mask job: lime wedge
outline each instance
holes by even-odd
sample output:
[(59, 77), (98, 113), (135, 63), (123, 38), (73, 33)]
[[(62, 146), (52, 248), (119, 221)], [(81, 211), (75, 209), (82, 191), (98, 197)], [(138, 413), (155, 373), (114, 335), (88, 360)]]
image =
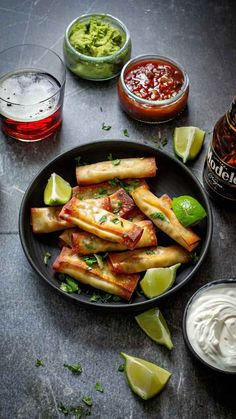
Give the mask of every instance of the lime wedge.
[(194, 127), (179, 127), (174, 129), (174, 149), (176, 154), (181, 157), (184, 163), (195, 158), (201, 150), (205, 135), (205, 131), (201, 130), (200, 128)]
[(151, 398), (158, 394), (166, 385), (171, 375), (171, 373), (164, 369), (163, 369), (156, 365), (145, 360), (128, 355), (124, 353), (120, 353), (125, 360), (125, 371), (129, 385), (133, 391), (135, 393), (143, 399), (146, 400)]
[(66, 203), (70, 200), (72, 193), (72, 189), (69, 183), (66, 181), (61, 177), (55, 173), (52, 173), (47, 183), (46, 187), (44, 191), (44, 203), (47, 205), (62, 205)]
[(203, 218), (207, 216), (207, 214), (205, 210), (199, 202), (194, 198), (190, 196), (181, 196), (179, 197), (173, 198), (172, 203), (172, 208), (180, 223), (186, 227), (196, 223), (203, 219)]
[(179, 263), (170, 267), (162, 268), (152, 268), (147, 270), (143, 278), (140, 282), (140, 286), (146, 297), (151, 298), (155, 297), (165, 292), (170, 289), (174, 282), (176, 277), (176, 272), (178, 268), (181, 264)]
[(154, 308), (140, 314), (135, 317), (135, 319), (141, 328), (151, 339), (160, 344), (165, 346), (170, 350), (174, 347), (171, 339), (171, 335), (167, 324), (163, 316), (158, 308)]

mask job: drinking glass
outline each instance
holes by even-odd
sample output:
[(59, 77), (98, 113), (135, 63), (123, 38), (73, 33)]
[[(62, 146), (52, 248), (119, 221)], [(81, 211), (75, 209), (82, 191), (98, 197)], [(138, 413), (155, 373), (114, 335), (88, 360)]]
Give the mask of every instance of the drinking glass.
[(59, 127), (62, 121), (62, 110), (66, 75), (65, 66), (60, 57), (53, 51), (44, 47), (30, 44), (24, 44), (15, 46), (0, 52), (0, 118), (2, 131), (7, 135), (18, 140), (26, 142), (39, 141), (48, 137), (55, 133)]

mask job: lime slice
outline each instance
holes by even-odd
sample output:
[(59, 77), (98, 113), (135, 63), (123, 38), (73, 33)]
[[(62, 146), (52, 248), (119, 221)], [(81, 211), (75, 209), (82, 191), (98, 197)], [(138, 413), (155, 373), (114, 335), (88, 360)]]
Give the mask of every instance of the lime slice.
[(153, 397), (159, 393), (163, 389), (167, 383), (171, 375), (171, 373), (164, 369), (163, 369), (156, 365), (145, 360), (128, 355), (124, 353), (120, 353), (125, 360), (125, 371), (129, 385), (134, 392), (143, 399), (146, 400)]
[(195, 158), (201, 150), (205, 135), (205, 131), (202, 130), (196, 127), (179, 127), (174, 129), (174, 148), (175, 152), (178, 156), (182, 158), (184, 163)]
[(179, 263), (170, 267), (162, 268), (152, 268), (147, 270), (143, 278), (140, 282), (140, 286), (146, 297), (151, 298), (155, 297), (167, 291), (173, 284), (175, 280), (176, 276), (176, 272), (178, 268), (181, 264)]
[(190, 196), (180, 196), (172, 199), (172, 207), (174, 212), (181, 224), (185, 226), (186, 227), (196, 223), (203, 219), (203, 218), (207, 216), (207, 214), (205, 210), (199, 202), (194, 198)]
[(52, 173), (49, 179), (45, 189), (44, 192), (44, 203), (47, 205), (62, 205), (66, 203), (70, 200), (72, 193), (72, 189), (69, 183), (66, 181), (61, 177), (55, 173)]
[(170, 350), (174, 347), (171, 339), (171, 335), (167, 324), (163, 316), (158, 308), (154, 308), (140, 314), (135, 317), (135, 319), (141, 328), (151, 339), (160, 344), (165, 346)]

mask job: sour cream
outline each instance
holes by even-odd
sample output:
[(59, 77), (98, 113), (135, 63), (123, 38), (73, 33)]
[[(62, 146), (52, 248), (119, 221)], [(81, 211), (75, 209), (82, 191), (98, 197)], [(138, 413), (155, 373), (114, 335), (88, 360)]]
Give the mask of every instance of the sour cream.
[(186, 323), (186, 329), (188, 340), (195, 351), (200, 358), (212, 366), (225, 371), (236, 372), (236, 282), (229, 282), (225, 283), (215, 284), (205, 288), (194, 297), (187, 310)]

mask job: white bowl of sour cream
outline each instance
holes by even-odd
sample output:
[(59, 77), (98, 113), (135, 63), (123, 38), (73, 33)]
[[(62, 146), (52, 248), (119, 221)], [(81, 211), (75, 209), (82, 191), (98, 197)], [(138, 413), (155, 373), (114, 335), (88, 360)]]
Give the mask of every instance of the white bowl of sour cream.
[(188, 302), (184, 313), (183, 322), (183, 333), (185, 342), (190, 350), (201, 362), (217, 371), (236, 374), (236, 279), (228, 279), (211, 282), (202, 287), (192, 296)]

